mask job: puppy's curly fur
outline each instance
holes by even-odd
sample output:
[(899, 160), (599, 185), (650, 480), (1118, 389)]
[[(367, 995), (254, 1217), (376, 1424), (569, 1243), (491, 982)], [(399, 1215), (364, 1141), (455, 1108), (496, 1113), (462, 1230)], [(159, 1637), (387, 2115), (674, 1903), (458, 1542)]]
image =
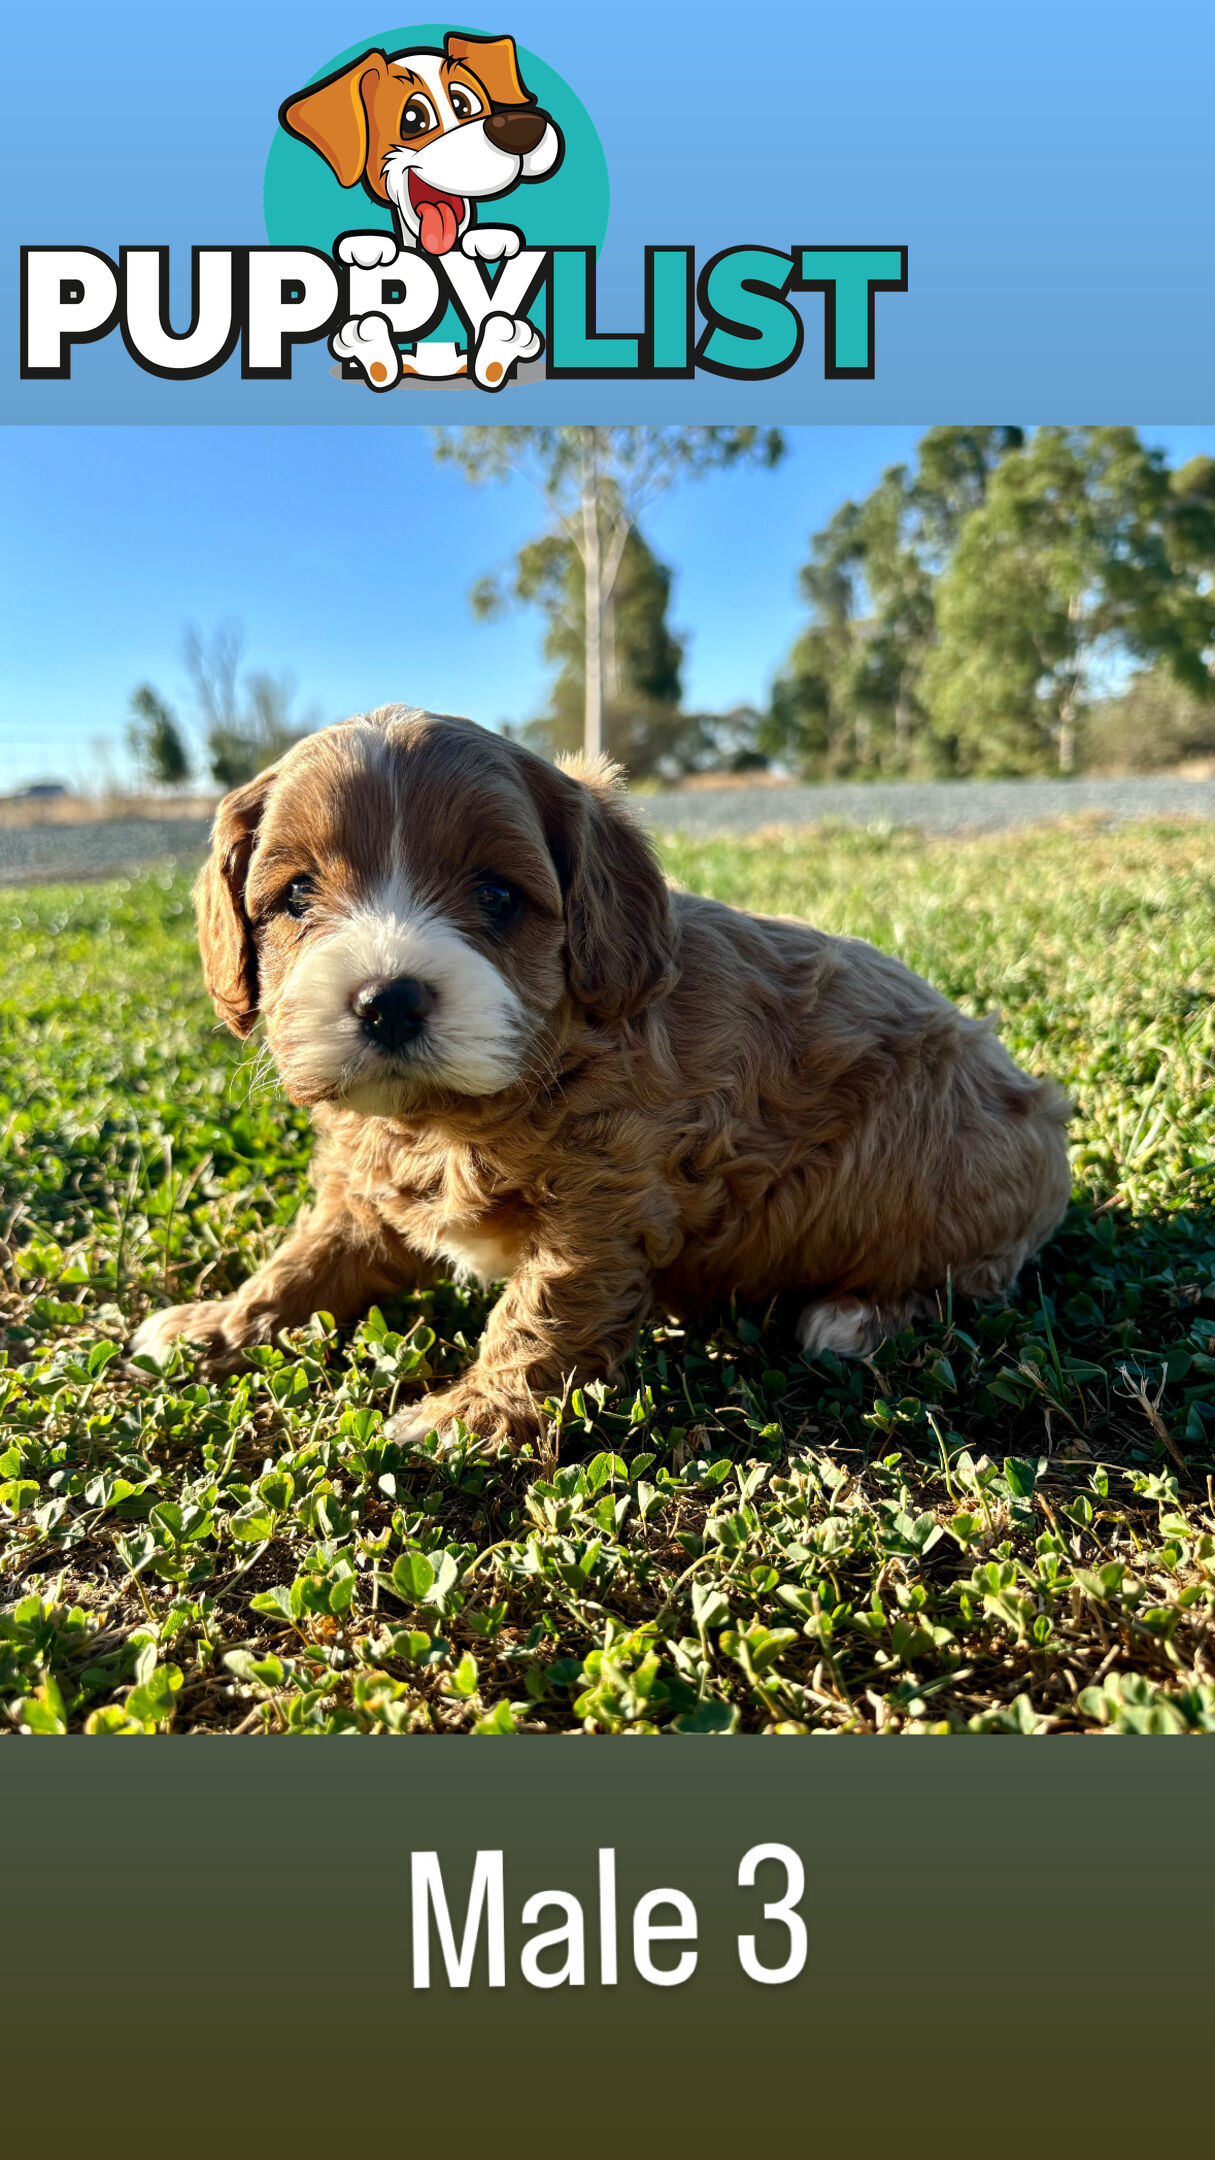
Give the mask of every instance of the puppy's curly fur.
[[(464, 1422), (485, 1439), (534, 1437), (543, 1397), (618, 1368), (645, 1316), (802, 1291), (802, 1346), (856, 1353), (930, 1304), (944, 1286), (985, 1297), (1003, 1293), (1058, 1223), (1069, 1197), (1065, 1101), (1054, 1086), (1021, 1073), (993, 1034), (885, 953), (792, 920), (758, 917), (667, 887), (608, 767), (553, 766), (465, 721), (391, 707), (311, 736), (221, 805), (196, 897), (204, 975), (220, 1016), (241, 1036), (261, 1017), (286, 1093), (314, 1110), (316, 1196), (280, 1250), (232, 1298), (153, 1314), (134, 1345), (158, 1355), (179, 1334), (201, 1340), (216, 1371), (319, 1309), (350, 1319), (381, 1294), (426, 1282), (443, 1263), (505, 1286), (467, 1376), (396, 1419), (401, 1437)], [(386, 980), (423, 986), (429, 1011), (406, 1043), (385, 1045), (358, 1009)]]

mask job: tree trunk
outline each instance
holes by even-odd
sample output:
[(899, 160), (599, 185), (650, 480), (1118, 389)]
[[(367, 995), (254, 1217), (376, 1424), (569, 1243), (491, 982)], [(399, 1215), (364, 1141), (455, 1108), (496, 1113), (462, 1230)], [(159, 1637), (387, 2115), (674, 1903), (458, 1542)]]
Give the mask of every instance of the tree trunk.
[(1076, 745), (1076, 721), (1082, 672), (1080, 657), (1083, 616), (1083, 595), (1072, 594), (1068, 604), (1068, 619), (1075, 646), (1075, 662), (1060, 709), (1058, 740), (1058, 765), (1060, 773), (1069, 774), (1075, 769)]
[(610, 706), (620, 696), (620, 682), (616, 627), (616, 609), (614, 595), (606, 595), (604, 601), (602, 631), (602, 661), (605, 705)]
[(585, 599), (585, 697), (584, 750), (587, 758), (597, 758), (603, 750), (603, 597), (598, 462), (595, 429), (583, 427), (581, 434), (581, 494)]
[(900, 770), (905, 769), (909, 759), (910, 741), (910, 713), (906, 695), (906, 675), (901, 671), (895, 704), (894, 715), (895, 750)]

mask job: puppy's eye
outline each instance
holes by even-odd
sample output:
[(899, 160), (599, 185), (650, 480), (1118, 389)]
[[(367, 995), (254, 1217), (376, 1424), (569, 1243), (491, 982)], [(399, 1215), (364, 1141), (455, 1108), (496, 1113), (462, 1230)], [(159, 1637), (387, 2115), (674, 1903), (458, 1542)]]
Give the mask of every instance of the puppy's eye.
[(281, 899), (280, 904), (281, 911), (296, 919), (301, 919), (306, 915), (315, 890), (314, 880), (307, 876), (301, 876), (291, 881)]
[(493, 879), (486, 879), (479, 882), (476, 888), (476, 900), (483, 915), (492, 926), (498, 928), (503, 927), (513, 919), (521, 905), (521, 897), (514, 888), (504, 881)]
[(458, 120), (462, 122), (480, 114), (483, 109), (480, 101), (473, 92), (460, 85), (452, 85), (449, 90), (449, 97), (453, 112)]
[(420, 95), (413, 95), (405, 105), (401, 118), (399, 131), (403, 139), (413, 137), (427, 132), (437, 125), (436, 115), (428, 100)]

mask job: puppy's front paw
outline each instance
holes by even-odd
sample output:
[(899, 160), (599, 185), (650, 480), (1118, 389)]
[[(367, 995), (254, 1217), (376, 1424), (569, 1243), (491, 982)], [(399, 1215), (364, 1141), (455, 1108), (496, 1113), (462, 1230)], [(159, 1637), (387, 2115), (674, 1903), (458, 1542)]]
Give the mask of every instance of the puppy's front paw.
[(460, 244), (462, 252), (470, 258), (493, 262), (513, 258), (522, 246), (522, 236), (517, 229), (505, 227), (478, 227), (474, 225), (464, 235)]
[(130, 1344), (130, 1354), (151, 1357), (158, 1365), (167, 1362), (174, 1343), (182, 1338), (201, 1347), (201, 1367), (210, 1377), (220, 1377), (239, 1369), (242, 1361), (239, 1345), (232, 1340), (226, 1331), (231, 1312), (231, 1301), (177, 1305), (149, 1314), (136, 1330)]
[(543, 337), (526, 318), (515, 318), (498, 311), (486, 317), (478, 344), (473, 369), (475, 379), (481, 387), (497, 391), (508, 381), (519, 363), (537, 357), (543, 349)]
[(387, 231), (344, 234), (337, 243), (337, 257), (347, 265), (367, 270), (391, 265), (397, 258), (398, 250), (395, 237)]
[(505, 1440), (515, 1451), (526, 1441), (537, 1438), (539, 1421), (531, 1406), (509, 1398), (495, 1396), (465, 1381), (427, 1396), (397, 1413), (384, 1429), (387, 1437), (403, 1445), (424, 1440), (433, 1430), (444, 1445), (450, 1445), (456, 1438), (456, 1420), (462, 1421), (468, 1433), (493, 1447)]
[(335, 358), (356, 363), (372, 390), (385, 391), (394, 387), (401, 374), (400, 356), (393, 341), (387, 318), (378, 312), (351, 319), (329, 340), (329, 349)]

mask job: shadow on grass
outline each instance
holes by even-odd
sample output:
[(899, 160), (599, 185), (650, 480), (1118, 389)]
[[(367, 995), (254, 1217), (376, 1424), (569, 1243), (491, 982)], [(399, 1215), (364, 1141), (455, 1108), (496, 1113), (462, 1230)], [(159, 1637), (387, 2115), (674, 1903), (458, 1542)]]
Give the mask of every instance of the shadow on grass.
[[(1215, 1449), (1215, 1207), (1204, 1203), (1133, 1215), (1111, 1197), (1075, 1200), (1057, 1236), (1024, 1273), (1014, 1297), (1000, 1306), (941, 1296), (939, 1317), (889, 1338), (866, 1360), (802, 1356), (793, 1335), (804, 1292), (679, 1322), (654, 1319), (643, 1331), (635, 1354), (605, 1393), (590, 1430), (567, 1408), (559, 1438), (562, 1460), (603, 1445), (605, 1429), (622, 1448), (643, 1429), (647, 1445), (703, 1452), (724, 1447), (777, 1461), (807, 1444), (868, 1463), (895, 1446), (937, 1459), (954, 1451), (1165, 1466), (1201, 1480)], [(425, 1319), (435, 1330), (438, 1370), (451, 1374), (471, 1358), (494, 1299), (492, 1293), (442, 1284), (425, 1297)], [(405, 1332), (419, 1320), (415, 1298), (383, 1301), (389, 1324)]]

